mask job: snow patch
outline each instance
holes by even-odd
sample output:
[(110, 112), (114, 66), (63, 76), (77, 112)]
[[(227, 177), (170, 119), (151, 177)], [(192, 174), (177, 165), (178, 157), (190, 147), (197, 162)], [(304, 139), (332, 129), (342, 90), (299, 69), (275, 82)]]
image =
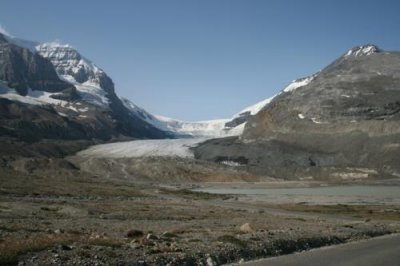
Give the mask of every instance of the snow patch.
[(3, 81), (0, 81), (0, 97), (2, 98), (6, 98), (10, 100), (18, 101), (24, 103), (36, 105), (44, 105), (49, 104), (56, 105), (60, 105), (64, 106), (68, 104), (68, 102), (61, 100), (52, 98), (49, 96), (56, 95), (58, 94), (56, 93), (52, 93), (41, 91), (36, 91), (29, 88), (26, 96), (19, 95), (17, 91), (13, 89), (8, 87), (7, 82)]
[(316, 118), (311, 118), (312, 122), (316, 124), (330, 124), (327, 122), (323, 122), (319, 120)]
[(296, 90), (298, 88), (308, 85), (316, 76), (317, 75), (313, 75), (305, 78), (294, 80), (282, 91), (284, 92), (290, 92)]
[(304, 119), (305, 118), (303, 114), (299, 113), (298, 116), (300, 119)]
[(237, 162), (233, 161), (221, 161), (220, 163), (225, 165), (233, 167), (237, 167), (241, 166), (241, 164)]
[(85, 108), (78, 108), (78, 111), (81, 112), (86, 112), (90, 109), (87, 107), (83, 107)]
[[(109, 104), (109, 100), (107, 96), (107, 92), (97, 85), (90, 82), (86, 82), (82, 84), (77, 82), (76, 82), (74, 78), (68, 75), (59, 75), (60, 79), (69, 83), (74, 86), (75, 86), (76, 89), (78, 94), (82, 100), (86, 102), (100, 107), (107, 108), (108, 108)], [(77, 103), (77, 105), (81, 105), (81, 103)]]
[[(13, 101), (17, 101), (22, 103), (34, 105), (51, 105), (71, 110), (77, 113), (89, 111), (87, 107), (83, 108), (77, 108), (72, 104), (70, 102), (58, 99), (53, 98), (50, 96), (55, 96), (60, 93), (51, 93), (37, 90), (33, 90), (29, 87), (27, 94), (24, 96), (20, 95), (17, 91), (13, 89), (8, 87), (7, 82), (3, 81), (0, 81), (0, 98), (5, 98)], [(65, 113), (59, 112), (60, 115), (63, 114)]]
[(68, 115), (64, 113), (60, 112), (56, 112), (61, 116), (66, 117), (68, 117)]
[(108, 108), (110, 102), (107, 96), (108, 94), (102, 88), (92, 84), (88, 83), (83, 83), (85, 84), (74, 84), (77, 90), (77, 92), (82, 99), (84, 101), (97, 106), (105, 108)]
[(256, 114), (263, 108), (273, 100), (278, 94), (275, 95), (262, 101), (261, 101), (240, 111), (240, 112), (234, 115), (232, 119), (242, 116), (247, 113), (250, 113), (250, 115), (254, 115)]

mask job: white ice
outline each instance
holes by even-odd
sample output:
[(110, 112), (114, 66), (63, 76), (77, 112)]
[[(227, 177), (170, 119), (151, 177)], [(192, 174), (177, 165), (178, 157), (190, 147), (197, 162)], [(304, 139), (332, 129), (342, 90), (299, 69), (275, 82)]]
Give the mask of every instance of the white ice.
[(162, 156), (173, 157), (193, 158), (194, 156), (189, 147), (194, 147), (207, 139), (205, 138), (192, 138), (190, 139), (171, 139), (149, 140), (138, 140), (132, 141), (98, 145), (93, 146), (85, 150), (78, 153), (78, 155), (83, 156), (102, 158), (121, 158), (144, 157)]

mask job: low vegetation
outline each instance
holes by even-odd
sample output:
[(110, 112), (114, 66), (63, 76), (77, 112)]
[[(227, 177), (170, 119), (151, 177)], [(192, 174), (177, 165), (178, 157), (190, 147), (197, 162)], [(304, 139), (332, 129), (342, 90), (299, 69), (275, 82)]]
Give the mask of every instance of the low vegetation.
[(351, 216), (355, 218), (360, 218), (368, 220), (372, 219), (375, 220), (391, 220), (400, 221), (400, 209), (398, 206), (366, 205), (349, 205), (345, 204), (327, 205), (316, 205), (294, 204), (282, 204), (277, 206), (285, 210), (318, 213), (325, 214), (333, 214)]
[(9, 238), (0, 243), (0, 265), (10, 265), (18, 263), (18, 256), (25, 253), (30, 252), (34, 252), (41, 251), (54, 246), (59, 245), (67, 245), (79, 240), (79, 236), (71, 234), (62, 234), (58, 235), (54, 234), (48, 234), (44, 235), (41, 235), (24, 239), (17, 239)]

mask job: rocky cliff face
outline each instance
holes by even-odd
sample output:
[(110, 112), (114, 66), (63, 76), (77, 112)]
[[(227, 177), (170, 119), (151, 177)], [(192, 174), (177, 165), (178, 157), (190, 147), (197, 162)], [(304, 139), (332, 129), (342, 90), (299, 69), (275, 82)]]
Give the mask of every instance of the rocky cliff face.
[[(400, 155), (400, 52), (384, 52), (372, 44), (353, 48), (313, 77), (308, 83), (292, 90), (283, 91), (248, 121), (240, 140), (224, 140), (218, 145), (213, 144), (216, 148), (207, 144), (198, 149), (198, 157), (213, 160), (223, 157), (234, 158), (245, 158), (243, 167), (248, 167), (259, 173), (286, 178), (317, 176), (328, 178), (330, 176), (348, 177), (352, 175), (357, 176), (368, 176), (399, 175), (400, 169), (398, 162)], [(332, 173), (325, 172), (330, 168), (340, 168), (340, 172)], [(363, 169), (350, 174), (353, 168)], [(226, 145), (218, 150), (222, 144)]]
[(72, 88), (71, 84), (60, 80), (50, 61), (47, 60), (37, 54), (31, 52), (29, 49), (17, 46), (10, 42), (0, 33), (0, 80), (7, 81), (10, 87), (16, 89), (19, 94), (26, 95), (28, 91), (28, 88), (35, 88), (38, 90), (50, 92), (59, 92), (67, 88)]
[(112, 81), (105, 72), (89, 60), (85, 58), (76, 50), (72, 46), (55, 43), (46, 43), (36, 46), (37, 52), (43, 57), (49, 59), (53, 65), (57, 73), (66, 80), (83, 84), (87, 83), (95, 85), (103, 89), (108, 93), (114, 93), (114, 85)]

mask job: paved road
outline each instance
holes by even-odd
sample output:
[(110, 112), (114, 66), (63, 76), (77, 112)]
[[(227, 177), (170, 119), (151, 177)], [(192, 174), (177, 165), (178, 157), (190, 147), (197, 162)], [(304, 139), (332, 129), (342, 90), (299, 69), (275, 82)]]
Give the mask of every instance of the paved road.
[(254, 261), (247, 262), (239, 265), (252, 266), (287, 266), (291, 265), (302, 266), (309, 266), (318, 265), (329, 266), (333, 265), (338, 266), (400, 266), (400, 234), (396, 234), (375, 238), (368, 240), (317, 249), (305, 252)]

